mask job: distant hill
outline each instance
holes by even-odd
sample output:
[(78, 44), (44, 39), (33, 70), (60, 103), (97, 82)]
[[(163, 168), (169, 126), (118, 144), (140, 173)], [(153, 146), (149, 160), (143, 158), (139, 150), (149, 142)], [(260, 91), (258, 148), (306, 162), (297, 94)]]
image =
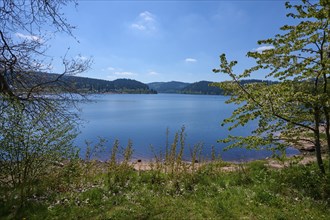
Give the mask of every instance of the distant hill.
[[(225, 95), (226, 93), (220, 88), (216, 86), (212, 86), (211, 84), (215, 82), (207, 81), (201, 81), (193, 83), (186, 83), (174, 81), (170, 81), (172, 82), (158, 82), (148, 83), (149, 88), (158, 92), (159, 93), (169, 93), (190, 94), (194, 94), (215, 95)], [(246, 84), (255, 83), (262, 83), (273, 84), (278, 82), (253, 79), (249, 79), (247, 80), (242, 80), (241, 83), (242, 85)]]
[(182, 88), (183, 89), (191, 83), (178, 82), (176, 81), (172, 81), (170, 82), (156, 82), (150, 83), (148, 84), (149, 88), (155, 90), (159, 93), (181, 93)]
[(220, 87), (210, 86), (213, 82), (209, 81), (201, 81), (199, 82), (193, 83), (187, 86), (181, 90), (181, 93), (186, 94), (197, 94), (216, 95), (220, 95), (224, 94), (224, 91), (219, 88)]
[[(222, 89), (217, 86), (213, 86), (210, 84), (216, 83), (209, 81), (201, 81), (193, 83), (187, 83), (175, 81), (165, 82), (155, 82), (146, 84), (132, 79), (117, 79), (112, 81), (78, 76), (69, 76), (65, 75), (60, 77), (60, 74), (46, 73), (30, 73), (32, 72), (20, 74), (18, 72), (16, 77), (23, 77), (27, 78), (25, 88), (22, 88), (20, 84), (13, 84), (14, 87), (22, 91), (26, 88), (44, 84), (44, 86), (39, 87), (39, 91), (50, 92), (58, 91), (64, 85), (70, 87), (78, 92), (87, 93), (121, 93), (144, 94), (168, 93), (189, 94), (221, 95), (227, 94)], [(253, 83), (265, 83), (269, 85), (279, 83), (275, 81), (261, 80), (256, 79), (240, 80), (241, 85)], [(232, 81), (222, 82), (223, 83), (228, 83)]]
[(173, 81), (170, 82), (156, 82), (150, 83), (148, 84), (149, 88), (155, 90), (159, 93), (169, 93), (190, 94), (207, 94), (211, 95), (219, 94), (223, 94), (222, 90), (220, 88), (208, 85), (212, 83), (211, 81), (203, 81), (192, 83), (188, 83)]
[(245, 79), (247, 80), (242, 80), (239, 82), (243, 85), (245, 84), (258, 83), (265, 83), (269, 85), (279, 83), (276, 81), (265, 80), (253, 79)]
[(124, 93), (153, 94), (158, 93), (154, 90), (149, 89), (148, 85), (138, 81), (130, 79), (117, 79), (113, 81), (104, 80), (88, 78), (86, 77), (66, 76), (65, 80), (67, 80), (73, 83), (74, 87), (79, 90), (94, 93)]
[[(130, 79), (118, 79), (113, 81), (98, 79), (76, 76), (69, 76), (65, 75), (60, 78), (57, 82), (56, 79), (60, 76), (59, 74), (45, 73), (29, 73), (29, 82), (30, 86), (40, 83), (45, 83), (48, 85), (43, 88), (46, 93), (48, 91), (47, 87), (50, 88), (60, 88), (64, 85), (68, 86), (79, 92), (86, 93), (126, 93), (149, 94), (153, 94), (158, 93), (154, 90), (149, 89), (148, 85), (138, 81)], [(51, 83), (46, 83), (50, 81), (55, 81)]]

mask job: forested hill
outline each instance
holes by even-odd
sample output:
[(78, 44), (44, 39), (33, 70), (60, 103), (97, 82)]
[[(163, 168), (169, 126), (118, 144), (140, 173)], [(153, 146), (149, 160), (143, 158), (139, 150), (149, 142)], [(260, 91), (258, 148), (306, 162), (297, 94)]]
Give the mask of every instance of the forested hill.
[(210, 81), (201, 81), (199, 82), (193, 83), (187, 86), (181, 90), (181, 93), (186, 94), (197, 94), (216, 95), (220, 95), (224, 94), (223, 90), (218, 87), (212, 86), (210, 84), (214, 83)]
[[(93, 93), (125, 93), (148, 94), (154, 94), (158, 93), (155, 90), (149, 89), (148, 85), (138, 81), (130, 79), (117, 79), (112, 81), (106, 80), (97, 79), (85, 77), (73, 76), (64, 76), (60, 79), (71, 87), (80, 92)], [(43, 81), (51, 81), (55, 79), (59, 76), (58, 74), (38, 73), (34, 76), (34, 80)]]
[[(186, 83), (174, 81), (170, 81), (172, 82), (156, 82), (150, 83), (148, 84), (149, 88), (155, 90), (159, 93), (169, 93), (190, 94), (194, 94), (215, 95), (224, 95), (225, 93), (222, 89), (216, 86), (212, 86), (211, 84), (215, 82), (207, 81), (201, 81), (193, 83)], [(261, 82), (265, 83), (272, 84), (277, 82), (270, 81), (266, 81), (255, 79), (250, 79), (248, 80), (242, 80), (240, 84), (261, 83)]]
[(86, 92), (99, 93), (128, 93), (149, 94), (153, 94), (158, 93), (154, 90), (149, 89), (148, 85), (138, 81), (130, 79), (117, 79), (113, 81), (104, 80), (88, 78), (86, 77), (66, 77), (66, 80), (68, 80), (72, 83), (73, 83), (75, 88)]
[(187, 86), (191, 84), (189, 83), (180, 82), (174, 81), (170, 81), (172, 82), (156, 82), (150, 83), (148, 84), (149, 88), (154, 90), (158, 92), (159, 93), (181, 93), (181, 90), (185, 88)]
[(159, 93), (168, 93), (189, 94), (196, 94), (213, 95), (217, 95), (224, 94), (222, 90), (218, 87), (216, 87), (209, 85), (213, 82), (209, 81), (203, 81), (192, 83), (186, 83), (174, 81), (170, 81), (172, 82), (157, 82), (149, 83), (148, 85), (151, 89), (155, 90)]
[[(112, 81), (106, 80), (97, 79), (85, 77), (73, 76), (61, 76), (61, 81), (69, 85), (76, 90), (80, 92), (93, 93), (124, 93), (147, 94), (166, 93), (193, 94), (218, 95), (222, 95), (226, 93), (220, 88), (216, 86), (210, 85), (214, 82), (208, 81), (203, 81), (192, 83), (187, 83), (174, 81), (168, 82), (155, 82), (147, 84), (134, 80), (130, 79), (117, 79)], [(59, 77), (59, 74), (40, 73), (36, 73), (31, 75), (30, 76), (31, 85), (35, 82), (44, 82), (51, 81)], [(265, 82), (269, 84), (277, 83), (270, 81), (265, 81), (253, 79), (248, 80), (242, 80), (241, 83), (243, 84)]]

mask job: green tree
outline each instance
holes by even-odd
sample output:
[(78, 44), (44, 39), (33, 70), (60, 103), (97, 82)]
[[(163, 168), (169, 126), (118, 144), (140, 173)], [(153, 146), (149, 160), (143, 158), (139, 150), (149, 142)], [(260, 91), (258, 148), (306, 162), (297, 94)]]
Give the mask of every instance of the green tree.
[[(299, 5), (292, 5), (286, 2), (286, 8), (291, 11), (286, 16), (298, 20), (295, 25), (284, 25), (281, 29), (284, 33), (278, 34), (272, 38), (258, 41), (258, 45), (265, 45), (268, 49), (261, 52), (256, 51), (248, 52), (247, 57), (255, 59), (256, 65), (239, 74), (234, 73), (234, 67), (238, 62), (234, 61), (228, 62), (224, 53), (220, 57), (220, 68), (212, 71), (221, 72), (230, 76), (233, 81), (216, 84), (232, 94), (229, 103), (237, 103), (241, 104), (224, 123), (234, 123), (229, 129), (245, 124), (251, 120), (258, 120), (258, 126), (249, 137), (236, 137), (230, 136), (222, 142), (231, 142), (231, 147), (243, 146), (244, 147), (257, 148), (261, 146), (271, 146), (271, 149), (283, 151), (290, 144), (305, 141), (311, 142), (315, 147), (317, 162), (321, 172), (325, 173), (322, 157), (322, 137), (324, 137), (328, 152), (330, 153), (330, 136), (329, 132), (330, 126), (329, 114), (330, 110), (330, 91), (329, 87), (330, 65), (330, 2), (326, 0), (315, 3), (305, 0)], [(272, 84), (262, 83), (242, 84), (241, 80), (250, 77), (253, 72), (265, 74), (265, 78), (274, 78), (278, 83)], [(312, 138), (308, 138), (308, 134), (312, 134)]]

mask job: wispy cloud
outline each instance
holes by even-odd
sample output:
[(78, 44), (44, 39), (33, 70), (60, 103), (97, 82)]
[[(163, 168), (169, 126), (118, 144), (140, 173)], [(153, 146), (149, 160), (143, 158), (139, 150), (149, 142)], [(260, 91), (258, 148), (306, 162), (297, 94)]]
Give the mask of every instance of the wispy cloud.
[(147, 29), (147, 27), (146, 26), (141, 24), (133, 23), (131, 26), (131, 28), (141, 31), (143, 31)]
[(119, 76), (134, 76), (138, 74), (132, 72), (128, 72), (122, 71), (124, 72), (115, 72), (112, 74)]
[(154, 71), (150, 71), (149, 73), (148, 71), (148, 75), (152, 76), (159, 75), (159, 73)]
[(112, 67), (113, 66), (109, 66), (105, 68), (102, 68), (101, 71), (104, 72), (115, 72), (113, 71), (117, 72), (121, 72), (122, 70), (123, 69)]
[(274, 46), (268, 45), (266, 46), (262, 46), (255, 49), (253, 50), (258, 52), (261, 53), (264, 51), (274, 49)]
[(154, 15), (151, 13), (147, 11), (140, 13), (139, 17), (140, 16), (144, 21), (154, 21)]
[(135, 22), (130, 25), (131, 28), (135, 30), (142, 31), (144, 31), (151, 32), (156, 30), (156, 20), (155, 15), (147, 11), (143, 11), (145, 12), (140, 13)]
[(26, 40), (40, 42), (42, 42), (42, 38), (39, 37), (34, 35), (27, 35), (20, 33), (16, 33), (15, 35), (19, 38)]
[(186, 57), (185, 62), (190, 63), (198, 62), (197, 61), (197, 59), (193, 58), (187, 58)]
[(109, 66), (111, 67), (107, 67), (106, 70), (110, 71), (114, 71), (115, 69), (116, 68)]
[(132, 72), (123, 70), (122, 68), (118, 68), (110, 66), (107, 67), (100, 70), (103, 72), (107, 72), (108, 73), (107, 78), (108, 79), (115, 79), (119, 77), (131, 77), (136, 76), (139, 74)]

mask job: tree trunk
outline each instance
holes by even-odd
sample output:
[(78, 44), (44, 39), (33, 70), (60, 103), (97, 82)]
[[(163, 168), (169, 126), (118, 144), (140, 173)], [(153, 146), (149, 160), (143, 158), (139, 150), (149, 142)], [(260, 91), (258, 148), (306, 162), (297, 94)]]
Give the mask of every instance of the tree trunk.
[(315, 107), (317, 108), (314, 108), (315, 112), (314, 113), (315, 127), (314, 132), (314, 136), (316, 152), (317, 163), (322, 174), (325, 174), (325, 170), (322, 158), (321, 148), (320, 137), (320, 115), (319, 108)]
[(330, 119), (328, 110), (325, 108), (324, 108), (326, 119), (325, 131), (326, 135), (327, 143), (328, 150), (329, 166), (329, 172), (330, 170)]
[(0, 91), (2, 94), (9, 95), (9, 97), (15, 97), (15, 96), (7, 81), (5, 77), (6, 70), (0, 69)]

